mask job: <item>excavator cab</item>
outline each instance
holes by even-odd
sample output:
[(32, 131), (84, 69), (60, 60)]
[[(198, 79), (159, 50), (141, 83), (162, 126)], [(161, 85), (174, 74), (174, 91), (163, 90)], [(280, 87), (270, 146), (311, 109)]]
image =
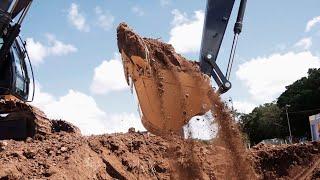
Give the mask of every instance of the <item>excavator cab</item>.
[(26, 51), (24, 47), (16, 40), (11, 47), (10, 50), (5, 57), (4, 62), (0, 64), (0, 95), (2, 96), (11, 95), (19, 99), (24, 101), (28, 101), (29, 95), (29, 89), (30, 81), (29, 74), (26, 62)]

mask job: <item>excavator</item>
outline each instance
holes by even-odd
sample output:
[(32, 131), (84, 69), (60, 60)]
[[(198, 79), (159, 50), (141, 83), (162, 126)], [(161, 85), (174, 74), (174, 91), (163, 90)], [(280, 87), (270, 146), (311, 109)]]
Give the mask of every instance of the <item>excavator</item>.
[[(26, 16), (32, 4), (32, 0), (1, 0), (0, 5), (0, 139), (9, 139), (22, 140), (28, 137), (33, 137), (37, 134), (45, 135), (51, 133), (51, 127), (50, 122), (42, 111), (28, 104), (34, 97), (34, 89), (35, 89), (33, 72), (31, 63), (26, 48), (26, 44), (19, 35), (20, 33), (22, 23)], [(29, 88), (32, 83), (33, 87)], [(32, 89), (32, 94), (30, 91)]]
[[(52, 130), (51, 123), (43, 112), (28, 103), (33, 100), (34, 96), (35, 82), (31, 63), (26, 48), (26, 44), (19, 35), (22, 23), (26, 16), (32, 4), (32, 0), (1, 0), (0, 3), (0, 139), (10, 139), (21, 140), (38, 135), (44, 135), (49, 134)], [(157, 81), (148, 75), (144, 76), (134, 77), (138, 69), (137, 62), (144, 63), (150, 63), (147, 57), (149, 51), (146, 51), (146, 56), (142, 59), (138, 57), (127, 57), (125, 53), (122, 53), (123, 63), (126, 76), (130, 76), (134, 78), (134, 83), (143, 115), (142, 121), (147, 130), (155, 134), (160, 134), (158, 130), (162, 128), (165, 122), (168, 131), (175, 132), (181, 132), (182, 126), (186, 124), (192, 116), (205, 113), (208, 109), (203, 107), (202, 95), (199, 91), (194, 78), (183, 72), (178, 72), (177, 78), (172, 76), (172, 73), (165, 71), (160, 72), (169, 80), (172, 80), (171, 85), (163, 85), (168, 89), (163, 95), (169, 101), (165, 102), (159, 96)], [(239, 35), (242, 30), (242, 26), (247, 0), (241, 0), (237, 20), (234, 29), (234, 38), (230, 56), (226, 75), (224, 75), (216, 63), (221, 44), (236, 0), (208, 0), (207, 4), (200, 56), (200, 66), (201, 72), (209, 77), (213, 77), (219, 87), (218, 92), (225, 93), (231, 88), (231, 84), (229, 80), (235, 52)], [(178, 107), (181, 103), (178, 95), (172, 92), (178, 91), (176, 78), (184, 80), (180, 87), (184, 87), (185, 91), (190, 97), (186, 104), (191, 104), (186, 108), (187, 112)], [(140, 42), (144, 40), (138, 39)], [(33, 92), (29, 92), (31, 88)]]
[(247, 0), (240, 0), (238, 14), (234, 28), (234, 36), (226, 74), (223, 74), (216, 62), (231, 14), (236, 1), (234, 0), (208, 0), (207, 3), (203, 30), (199, 64), (194, 67), (200, 67), (200, 73), (198, 73), (196, 68), (192, 68), (194, 65), (190, 62), (187, 63), (182, 56), (174, 52), (173, 46), (163, 43), (157, 43), (153, 40), (148, 38), (142, 38), (125, 24), (120, 24), (118, 28), (118, 42), (119, 52), (121, 53), (125, 76), (129, 85), (134, 86), (138, 99), (140, 116), (144, 126), (149, 132), (159, 135), (172, 133), (184, 136), (183, 127), (188, 124), (192, 117), (203, 115), (211, 110), (212, 104), (208, 96), (212, 89), (210, 76), (214, 79), (218, 87), (216, 92), (219, 94), (225, 93), (231, 89), (230, 75), (234, 61), (238, 38), (242, 30), (243, 22)]

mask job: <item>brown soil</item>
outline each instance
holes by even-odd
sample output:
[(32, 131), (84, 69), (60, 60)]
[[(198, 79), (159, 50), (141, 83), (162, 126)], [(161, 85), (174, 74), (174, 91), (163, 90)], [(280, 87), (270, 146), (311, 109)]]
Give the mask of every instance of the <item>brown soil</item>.
[[(74, 133), (59, 132), (47, 136), (41, 140), (37, 140), (29, 138), (25, 141), (16, 141), (10, 140), (4, 141), (0, 141), (0, 179), (197, 179), (195, 174), (202, 175), (198, 179), (240, 179), (240, 177), (234, 178), (228, 177), (228, 171), (232, 171), (233, 166), (231, 165), (233, 160), (228, 158), (232, 152), (225, 148), (203, 141), (187, 141), (183, 140), (178, 137), (173, 137), (175, 144), (163, 138), (146, 133), (137, 133), (130, 131), (132, 133), (103, 135), (99, 136), (84, 137)], [(258, 179), (315, 179), (319, 178), (320, 171), (320, 143), (307, 143), (307, 144), (275, 146), (260, 145), (249, 150), (248, 156), (260, 178)], [(189, 148), (189, 144), (193, 147), (192, 152), (193, 158), (190, 158)], [(172, 155), (176, 156), (173, 160)]]
[(260, 144), (250, 150), (251, 159), (255, 164), (256, 171), (261, 174), (263, 179), (276, 179), (280, 178), (291, 179), (320, 179), (320, 143), (316, 142), (312, 142), (312, 143), (288, 145), (277, 146), (273, 145), (268, 145)]
[(182, 126), (186, 124), (193, 116), (202, 115), (210, 110), (211, 104), (208, 94), (212, 88), (210, 85), (210, 78), (202, 73), (197, 62), (189, 61), (180, 55), (176, 53), (173, 47), (156, 39), (147, 38), (143, 38), (136, 33), (127, 25), (123, 23), (118, 26), (117, 32), (119, 52), (121, 53), (126, 77), (128, 82), (132, 79), (139, 101), (143, 116), (142, 121), (147, 130), (158, 135), (171, 133), (180, 134), (182, 131)]

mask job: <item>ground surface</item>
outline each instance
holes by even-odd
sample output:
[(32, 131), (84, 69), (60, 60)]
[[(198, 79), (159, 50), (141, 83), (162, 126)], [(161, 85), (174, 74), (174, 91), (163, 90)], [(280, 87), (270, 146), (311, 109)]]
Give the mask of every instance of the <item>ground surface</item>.
[[(230, 165), (231, 160), (227, 158), (230, 151), (221, 147), (212, 144), (208, 142), (184, 141), (178, 138), (174, 138), (170, 140), (166, 140), (158, 136), (151, 135), (147, 133), (137, 133), (133, 132), (124, 134), (116, 134), (86, 137), (73, 133), (59, 132), (37, 140), (29, 138), (25, 141), (0, 141), (0, 179), (115, 179), (194, 179), (195, 176), (201, 179), (226, 179)], [(248, 161), (252, 162), (253, 166), (261, 179), (316, 179), (320, 177), (320, 143), (307, 143), (307, 144), (276, 146), (271, 146), (261, 145), (254, 147), (248, 151)]]

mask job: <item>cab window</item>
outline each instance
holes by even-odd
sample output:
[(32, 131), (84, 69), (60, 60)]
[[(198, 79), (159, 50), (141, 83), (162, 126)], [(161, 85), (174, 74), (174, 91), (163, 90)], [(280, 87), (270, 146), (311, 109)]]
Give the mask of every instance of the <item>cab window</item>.
[(0, 49), (1, 49), (4, 43), (3, 38), (0, 38)]
[(16, 80), (15, 78), (16, 85), (15, 83), (16, 90), (19, 94), (20, 93), (24, 94), (27, 90), (27, 80), (26, 73), (24, 67), (25, 67), (23, 63), (24, 63), (24, 58), (21, 54), (20, 50), (18, 49), (16, 45), (15, 44), (12, 48), (13, 60), (15, 68), (16, 74)]

